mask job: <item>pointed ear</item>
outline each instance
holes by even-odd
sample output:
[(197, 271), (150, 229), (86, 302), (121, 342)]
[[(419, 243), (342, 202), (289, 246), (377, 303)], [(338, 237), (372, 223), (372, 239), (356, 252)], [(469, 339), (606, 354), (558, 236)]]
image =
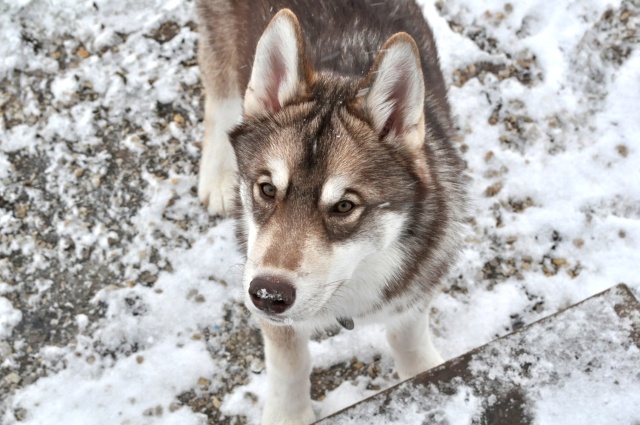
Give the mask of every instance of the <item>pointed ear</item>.
[(369, 88), (364, 97), (362, 107), (364, 111), (370, 118), (376, 131), (381, 139), (402, 138), (414, 148), (422, 147), (425, 135), (424, 120), (424, 109), (425, 89), (423, 73), (418, 49), (415, 42), (411, 36), (405, 33), (397, 33), (388, 39), (381, 49), (361, 89)]
[(304, 42), (299, 24), (295, 14), (288, 9), (282, 9), (272, 19), (257, 44), (254, 62), (250, 79), (244, 98), (244, 117), (257, 117), (279, 111), (287, 102), (306, 93), (308, 86), (310, 72), (306, 66), (305, 59)]

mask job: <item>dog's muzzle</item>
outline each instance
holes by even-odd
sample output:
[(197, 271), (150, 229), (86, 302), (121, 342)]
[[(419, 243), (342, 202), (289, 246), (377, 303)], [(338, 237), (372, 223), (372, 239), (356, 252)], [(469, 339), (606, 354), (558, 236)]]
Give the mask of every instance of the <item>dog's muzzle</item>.
[(251, 281), (249, 289), (249, 294), (254, 305), (262, 311), (269, 313), (281, 314), (292, 306), (295, 300), (296, 292), (294, 286), (284, 279), (269, 277), (256, 277)]

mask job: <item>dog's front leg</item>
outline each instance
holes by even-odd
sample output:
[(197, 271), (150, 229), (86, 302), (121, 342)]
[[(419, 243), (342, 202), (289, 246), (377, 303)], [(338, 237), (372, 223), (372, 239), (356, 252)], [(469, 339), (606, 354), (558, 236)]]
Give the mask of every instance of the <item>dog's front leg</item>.
[(442, 363), (443, 360), (432, 344), (428, 327), (428, 316), (426, 317), (416, 317), (391, 326), (387, 327), (387, 338), (395, 360), (396, 368), (401, 379), (405, 380), (434, 367)]
[(200, 165), (198, 191), (199, 198), (207, 207), (210, 214), (228, 215), (232, 209), (236, 169), (236, 161), (234, 152), (228, 138), (227, 131), (235, 125), (241, 112), (241, 97), (226, 99), (217, 99), (212, 95), (207, 93), (205, 104), (205, 126), (202, 155)]
[(315, 421), (315, 416), (311, 407), (309, 374), (311, 370), (310, 354), (308, 348), (308, 335), (289, 327), (274, 326), (262, 321), (261, 326), (263, 332), (268, 388), (262, 418), (262, 425), (306, 425)]

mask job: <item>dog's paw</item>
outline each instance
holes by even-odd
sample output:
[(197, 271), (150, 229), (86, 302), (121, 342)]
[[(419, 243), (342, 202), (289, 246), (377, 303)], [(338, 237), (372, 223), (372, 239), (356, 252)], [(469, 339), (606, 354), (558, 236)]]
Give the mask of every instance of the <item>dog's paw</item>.
[(231, 212), (234, 200), (235, 172), (229, 169), (216, 173), (210, 173), (206, 172), (201, 169), (199, 177), (198, 194), (199, 199), (205, 206), (210, 214), (224, 216), (228, 216)]
[(284, 411), (286, 409), (279, 409), (274, 406), (266, 405), (262, 416), (261, 425), (308, 425), (313, 423), (316, 419), (310, 403), (302, 411), (298, 412)]
[(431, 369), (445, 362), (443, 359), (435, 350), (432, 350), (427, 352), (419, 354), (410, 360), (408, 361), (397, 361), (396, 366), (398, 374), (401, 380), (405, 380), (413, 377), (421, 373)]

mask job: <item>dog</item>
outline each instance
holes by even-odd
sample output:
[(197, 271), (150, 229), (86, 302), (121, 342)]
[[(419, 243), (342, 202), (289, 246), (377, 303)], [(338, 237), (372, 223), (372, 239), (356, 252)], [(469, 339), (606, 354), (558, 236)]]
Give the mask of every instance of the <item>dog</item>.
[(307, 343), (312, 332), (339, 324), (349, 330), (368, 322), (383, 322), (399, 376), (404, 380), (443, 362), (431, 342), (428, 329), (428, 311), (431, 300), (455, 259), (461, 244), (466, 194), (463, 182), (464, 165), (452, 143), (454, 130), (444, 81), (432, 32), (414, 0), (363, 0), (318, 2), (311, 0), (197, 0), (200, 40), (198, 58), (205, 91), (205, 131), (197, 194), (212, 214), (234, 216), (237, 221), (238, 240), (247, 252), (243, 281), (246, 306), (259, 322), (263, 334), (268, 385), (262, 417), (262, 424), (308, 424), (315, 420), (310, 398), (310, 358)]

